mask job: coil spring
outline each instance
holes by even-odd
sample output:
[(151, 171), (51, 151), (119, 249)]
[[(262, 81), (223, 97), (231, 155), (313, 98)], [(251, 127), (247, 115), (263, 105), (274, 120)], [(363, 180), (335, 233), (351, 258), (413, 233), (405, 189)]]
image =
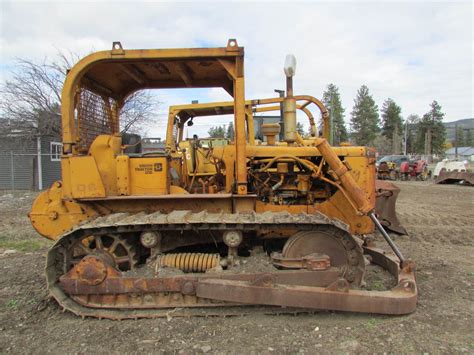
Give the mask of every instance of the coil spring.
[(220, 258), (219, 254), (191, 253), (177, 253), (173, 254), (167, 254), (161, 257), (160, 262), (161, 267), (171, 267), (179, 269), (185, 272), (204, 272), (217, 266), (220, 264)]

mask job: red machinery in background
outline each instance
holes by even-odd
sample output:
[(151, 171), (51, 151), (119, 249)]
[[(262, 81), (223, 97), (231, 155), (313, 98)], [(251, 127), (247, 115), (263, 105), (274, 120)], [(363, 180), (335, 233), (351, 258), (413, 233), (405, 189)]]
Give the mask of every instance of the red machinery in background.
[(413, 161), (403, 162), (400, 164), (399, 175), (401, 180), (405, 180), (414, 179), (423, 181), (427, 180), (430, 174), (426, 160), (411, 160)]

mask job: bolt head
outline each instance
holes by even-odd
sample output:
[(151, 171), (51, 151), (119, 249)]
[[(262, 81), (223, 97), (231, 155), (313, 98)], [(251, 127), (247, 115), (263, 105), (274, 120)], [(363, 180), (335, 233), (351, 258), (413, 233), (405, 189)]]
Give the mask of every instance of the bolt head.
[(59, 216), (58, 212), (57, 211), (53, 211), (49, 213), (49, 219), (53, 221), (57, 219)]

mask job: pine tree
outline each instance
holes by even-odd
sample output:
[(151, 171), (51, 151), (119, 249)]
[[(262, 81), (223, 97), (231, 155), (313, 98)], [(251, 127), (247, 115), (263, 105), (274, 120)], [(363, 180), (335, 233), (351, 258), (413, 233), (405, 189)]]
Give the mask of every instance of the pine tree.
[(419, 125), (417, 141), (417, 148), (421, 151), (428, 155), (437, 154), (442, 154), (444, 151), (444, 147), (446, 136), (446, 129), (442, 122), (444, 115), (441, 111), (441, 107), (436, 100), (431, 103), (430, 107), (431, 107), (430, 111), (423, 115)]
[(401, 109), (390, 97), (383, 103), (382, 110), (382, 135), (387, 138), (391, 146), (391, 149), (394, 154), (399, 154), (401, 150), (401, 139), (403, 131), (402, 126)]
[(407, 153), (413, 153), (411, 154), (422, 152), (417, 149), (417, 138), (420, 119), (419, 115), (414, 114), (410, 114), (406, 119), (407, 123), (407, 131), (408, 129), (406, 140), (407, 138)]
[(360, 145), (373, 145), (375, 139), (377, 134), (380, 130), (379, 125), (379, 119), (378, 108), (369, 92), (368, 86), (362, 85), (358, 92), (353, 109), (351, 113), (351, 124), (353, 139), (354, 137), (356, 143)]
[(223, 126), (217, 126), (211, 127), (208, 131), (209, 137), (212, 138), (224, 138), (226, 132), (225, 125)]
[(471, 127), (471, 129), (468, 129), (466, 133), (466, 146), (473, 147), (474, 147), (474, 131)]
[(301, 122), (297, 122), (296, 129), (297, 132), (302, 136), (304, 136), (304, 127), (302, 123)]
[(455, 138), (453, 142), (452, 141), (453, 146), (459, 147), (463, 147), (467, 145), (467, 143), (465, 139), (464, 138), (464, 129), (463, 131), (462, 127), (458, 126), (457, 128), (456, 126)]
[(227, 128), (226, 134), (225, 137), (226, 138), (232, 141), (234, 138), (234, 129), (233, 122), (230, 122)]
[(323, 102), (326, 107), (329, 111), (333, 127), (333, 144), (338, 145), (342, 142), (348, 140), (348, 135), (344, 120), (344, 112), (345, 110), (342, 106), (338, 87), (331, 83), (327, 87), (323, 94)]

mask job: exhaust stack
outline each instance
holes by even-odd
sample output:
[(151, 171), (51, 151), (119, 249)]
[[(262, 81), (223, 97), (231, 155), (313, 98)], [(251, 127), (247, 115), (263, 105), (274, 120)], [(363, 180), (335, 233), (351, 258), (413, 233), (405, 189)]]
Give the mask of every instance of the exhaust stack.
[(284, 140), (289, 144), (293, 144), (296, 140), (296, 101), (293, 96), (293, 76), (295, 75), (296, 67), (296, 59), (294, 55), (290, 54), (286, 56), (284, 70), (286, 77), (287, 94), (283, 102), (283, 110), (284, 132)]

